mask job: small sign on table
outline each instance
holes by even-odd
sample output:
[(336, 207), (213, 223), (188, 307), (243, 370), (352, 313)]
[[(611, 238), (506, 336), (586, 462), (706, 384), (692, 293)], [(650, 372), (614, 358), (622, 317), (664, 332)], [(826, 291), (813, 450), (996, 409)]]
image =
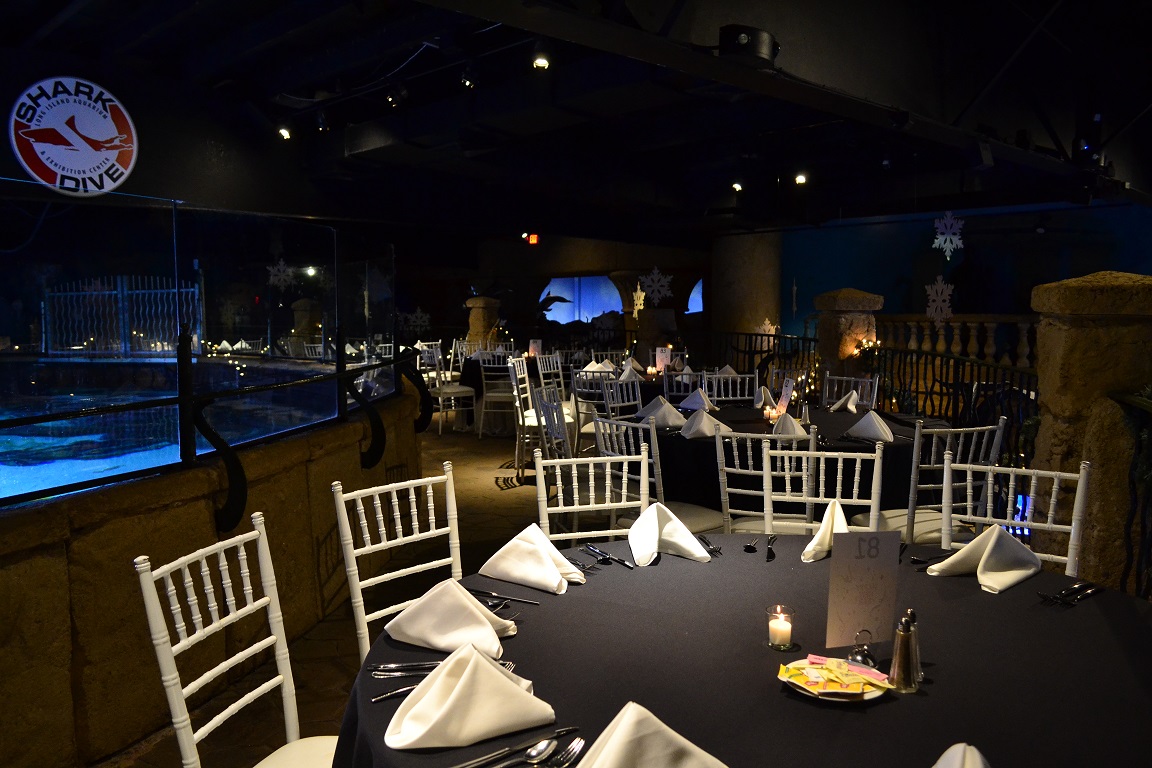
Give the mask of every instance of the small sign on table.
[(671, 363), (671, 349), (667, 347), (655, 347), (655, 364), (656, 372), (661, 372)]
[(854, 645), (856, 633), (863, 629), (870, 631), (873, 643), (893, 640), (896, 617), (896, 600), (900, 537), (900, 531), (834, 533), (829, 579), (828, 617), (825, 646), (832, 648)]

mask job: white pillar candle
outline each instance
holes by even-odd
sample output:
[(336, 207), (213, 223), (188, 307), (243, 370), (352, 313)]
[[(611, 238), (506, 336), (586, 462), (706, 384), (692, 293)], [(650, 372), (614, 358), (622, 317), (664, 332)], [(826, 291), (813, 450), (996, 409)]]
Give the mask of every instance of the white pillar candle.
[(786, 646), (791, 644), (791, 637), (792, 625), (788, 620), (781, 618), (773, 618), (768, 622), (769, 636), (769, 644), (779, 646)]

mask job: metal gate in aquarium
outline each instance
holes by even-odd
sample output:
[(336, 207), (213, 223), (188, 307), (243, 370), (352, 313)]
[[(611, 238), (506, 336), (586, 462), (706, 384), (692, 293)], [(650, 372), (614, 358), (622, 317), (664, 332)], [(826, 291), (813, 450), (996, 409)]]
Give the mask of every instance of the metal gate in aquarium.
[(107, 357), (174, 356), (181, 326), (187, 327), (194, 340), (194, 352), (198, 352), (203, 324), (203, 309), (199, 287), (195, 283), (162, 276), (121, 275), (80, 281), (46, 289), (41, 309), (42, 319), (42, 348), (45, 353)]

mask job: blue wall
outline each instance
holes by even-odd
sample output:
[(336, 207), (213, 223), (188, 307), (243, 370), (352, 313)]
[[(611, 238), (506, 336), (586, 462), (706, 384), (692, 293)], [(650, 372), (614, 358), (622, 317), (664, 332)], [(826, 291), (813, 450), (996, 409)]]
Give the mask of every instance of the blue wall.
[[(957, 314), (1029, 314), (1031, 290), (1037, 285), (1108, 270), (1152, 275), (1152, 209), (1134, 205), (1098, 206), (1068, 209), (990, 214), (954, 212), (965, 221), (961, 235), (965, 247), (946, 261), (942, 251), (931, 247), (935, 234), (934, 218), (943, 216), (943, 212), (912, 220), (834, 224), (783, 233), (782, 322), (786, 333), (802, 333), (804, 318), (814, 312), (813, 298), (820, 293), (847, 287), (883, 295), (885, 314), (923, 314), (927, 306), (926, 287), (939, 275), (954, 286), (951, 309)], [(796, 311), (793, 315), (792, 283), (796, 283)]]

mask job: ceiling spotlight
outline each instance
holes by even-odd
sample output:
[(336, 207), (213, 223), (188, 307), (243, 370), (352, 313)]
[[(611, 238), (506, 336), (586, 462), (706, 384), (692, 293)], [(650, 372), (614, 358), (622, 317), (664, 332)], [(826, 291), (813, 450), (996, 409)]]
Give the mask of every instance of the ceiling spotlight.
[(385, 99), (389, 106), (395, 108), (400, 106), (403, 101), (407, 98), (408, 93), (405, 87), (401, 84), (397, 84), (389, 87), (385, 93)]
[(475, 83), (473, 67), (470, 65), (466, 65), (462, 71), (460, 79), (461, 85), (470, 89), (475, 87)]
[(323, 111), (317, 112), (317, 130), (320, 132), (325, 132), (329, 130), (329, 126), (325, 115)]
[(291, 138), (291, 134), (289, 130), (286, 126), (282, 126), (278, 128), (278, 132), (282, 139), (287, 140)]
[(743, 187), (741, 183), (737, 181), (732, 183), (731, 186), (734, 191), (738, 192), (742, 191)]
[(806, 183), (807, 179), (806, 175), (802, 173), (798, 173), (795, 177), (795, 183), (798, 185), (802, 185)]
[(538, 40), (535, 46), (533, 60), (532, 64), (535, 69), (548, 69), (550, 62), (549, 53), (546, 46), (542, 40)]

